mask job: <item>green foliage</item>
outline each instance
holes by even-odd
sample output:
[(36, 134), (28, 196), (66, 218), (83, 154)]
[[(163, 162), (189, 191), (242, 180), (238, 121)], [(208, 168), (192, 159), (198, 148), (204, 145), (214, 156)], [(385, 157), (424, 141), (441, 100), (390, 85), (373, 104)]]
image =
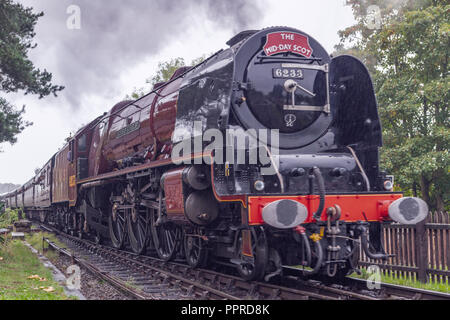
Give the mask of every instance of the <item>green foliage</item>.
[[(187, 66), (183, 57), (178, 57), (170, 60), (158, 63), (158, 70), (155, 75), (151, 78), (147, 79), (146, 82), (148, 84), (153, 88), (155, 84), (168, 81), (172, 76), (177, 69)], [(138, 99), (146, 94), (146, 88), (139, 88), (138, 90), (136, 87), (131, 95), (127, 95), (125, 99)], [(194, 66), (200, 63), (206, 59), (208, 55), (204, 55), (191, 61), (190, 66)]]
[(59, 259), (59, 254), (56, 250), (47, 250), (44, 252), (43, 248), (49, 249), (49, 244), (43, 241), (43, 238), (46, 238), (57, 245), (58, 247), (67, 249), (67, 246), (65, 245), (53, 234), (45, 232), (34, 232), (36, 233), (26, 234), (26, 240), (30, 245), (48, 258), (52, 261)]
[(0, 215), (0, 228), (7, 228), (7, 227), (12, 225), (14, 222), (18, 220), (18, 211), (16, 210), (12, 210), (8, 208), (7, 208), (4, 213)]
[[(397, 182), (402, 189), (420, 189), (422, 197), (427, 202), (431, 209), (444, 210), (449, 207), (450, 173), (450, 115), (448, 107), (449, 93), (449, 71), (448, 64), (450, 40), (449, 36), (450, 26), (450, 7), (446, 1), (431, 0), (415, 1), (411, 0), (397, 1), (380, 0), (363, 2), (354, 0), (348, 0), (347, 4), (352, 7), (357, 24), (340, 32), (341, 42), (336, 48), (338, 54), (352, 50), (368, 65), (373, 77), (379, 106), (379, 112), (383, 126), (384, 145), (381, 155), (381, 164), (396, 176)], [(374, 4), (380, 7), (382, 21), (380, 29), (367, 28), (367, 7)]]
[[(435, 282), (431, 275), (429, 275), (429, 282), (425, 283), (422, 283), (417, 280), (414, 275), (408, 276), (409, 275), (404, 276), (399, 271), (398, 273), (394, 271), (390, 274), (386, 272), (380, 274), (380, 281), (383, 283), (399, 285), (415, 288), (442, 292), (446, 293), (450, 293), (450, 284), (448, 280), (443, 279), (443, 282)], [(362, 279), (370, 279), (370, 281), (373, 281), (373, 274), (368, 273), (366, 268), (361, 268), (362, 274), (360, 275), (354, 273), (349, 276)]]
[(45, 70), (41, 71), (35, 68), (33, 64), (28, 58), (28, 51), (36, 46), (31, 42), (35, 35), (34, 30), (35, 25), (38, 19), (43, 16), (43, 13), (34, 14), (31, 8), (24, 8), (21, 4), (13, 3), (12, 0), (5, 0), (0, 3), (0, 73), (0, 85), (3, 91), (10, 92), (16, 92), (19, 90), (25, 90), (25, 94), (38, 94), (40, 98), (62, 90), (61, 86), (55, 86), (51, 84), (52, 75)]
[(21, 133), (26, 127), (32, 125), (32, 122), (24, 121), (22, 117), (25, 111), (25, 105), (20, 111), (16, 109), (4, 99), (0, 97), (0, 143), (6, 142), (15, 143), (17, 140), (17, 135)]
[(158, 70), (156, 74), (151, 79), (147, 80), (147, 83), (149, 83), (153, 86), (157, 83), (164, 82), (168, 81), (177, 69), (186, 66), (185, 61), (183, 58), (179, 57), (177, 58), (171, 59), (170, 61), (160, 62), (158, 64)]
[[(28, 57), (28, 52), (37, 46), (31, 42), (35, 35), (34, 28), (39, 18), (43, 16), (42, 12), (36, 14), (32, 12), (32, 8), (24, 8), (21, 4), (15, 3), (11, 0), (4, 0), (0, 2), (0, 90), (7, 93), (22, 90), (27, 94), (35, 94), (42, 98), (50, 94), (55, 94), (65, 87), (50, 84), (53, 76), (49, 72), (36, 69)], [(0, 99), (0, 143), (5, 142), (16, 143), (16, 137), (26, 126), (31, 125), (31, 123), (23, 121), (22, 117), (24, 112), (24, 108), (18, 111), (4, 99)]]
[[(135, 87), (132, 93), (125, 96), (124, 100), (136, 100), (142, 97), (146, 94), (146, 92), (145, 88), (139, 88), (139, 89)], [(70, 140), (70, 136), (67, 140), (68, 141)]]

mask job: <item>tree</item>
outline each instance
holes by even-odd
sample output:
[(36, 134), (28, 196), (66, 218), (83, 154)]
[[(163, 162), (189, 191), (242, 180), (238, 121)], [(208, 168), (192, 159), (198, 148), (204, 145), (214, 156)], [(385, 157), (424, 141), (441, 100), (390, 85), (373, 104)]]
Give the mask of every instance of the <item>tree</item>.
[(170, 61), (160, 62), (158, 64), (158, 70), (156, 74), (152, 78), (147, 80), (147, 83), (151, 84), (153, 87), (156, 83), (168, 81), (176, 70), (182, 67), (186, 66), (185, 60), (183, 58), (179, 57), (177, 58), (171, 59)]
[(397, 182), (400, 188), (414, 190), (419, 189), (422, 197), (432, 209), (443, 210), (449, 206), (450, 174), (450, 113), (448, 108), (449, 94), (449, 85), (448, 50), (450, 43), (449, 6), (446, 1), (436, 0), (415, 1), (411, 0), (398, 1), (376, 0), (371, 3), (379, 6), (382, 20), (379, 28), (367, 28), (367, 14), (368, 1), (347, 0), (347, 4), (352, 7), (357, 24), (340, 32), (341, 44), (335, 49), (339, 51), (351, 49), (359, 52), (358, 56), (368, 63), (373, 76), (383, 128), (384, 146), (381, 151), (381, 164), (396, 175)]
[[(55, 94), (64, 87), (51, 84), (52, 76), (50, 72), (37, 70), (28, 57), (28, 52), (37, 46), (31, 42), (35, 35), (34, 28), (39, 18), (43, 16), (43, 12), (35, 14), (32, 12), (32, 8), (24, 8), (21, 4), (13, 3), (12, 0), (2, 0), (0, 3), (0, 90), (6, 93), (17, 92), (23, 90), (25, 94), (35, 94), (42, 98), (51, 94)], [(25, 109), (17, 110), (3, 98), (0, 101), (0, 143), (5, 142), (15, 143), (17, 139), (17, 135), (27, 126), (32, 124), (23, 120), (22, 117)]]
[[(172, 76), (176, 70), (182, 67), (186, 66), (185, 60), (181, 57), (177, 57), (170, 60), (158, 63), (158, 69), (156, 73), (153, 77), (146, 80), (146, 83), (150, 85), (152, 89), (155, 84), (168, 81)], [(125, 99), (137, 99), (145, 95), (146, 88), (142, 88), (138, 89), (136, 87), (131, 95), (127, 95)], [(190, 66), (194, 66), (200, 63), (205, 60), (207, 56), (203, 54), (203, 56), (197, 58), (191, 61)]]
[(9, 142), (12, 144), (17, 141), (17, 135), (23, 131), (27, 127), (33, 123), (26, 121), (22, 120), (22, 116), (25, 111), (25, 106), (20, 110), (15, 110), (13, 106), (4, 99), (0, 97), (0, 143), (5, 142)]

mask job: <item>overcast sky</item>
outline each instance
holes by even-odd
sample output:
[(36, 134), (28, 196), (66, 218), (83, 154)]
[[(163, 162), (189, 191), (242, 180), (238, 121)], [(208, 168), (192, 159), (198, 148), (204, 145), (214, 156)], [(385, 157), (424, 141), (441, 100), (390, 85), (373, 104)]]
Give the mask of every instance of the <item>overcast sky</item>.
[[(35, 8), (35, 12), (42, 11), (46, 14), (37, 22), (35, 42), (39, 45), (29, 53), (36, 67), (53, 72), (53, 83), (67, 87), (56, 97), (47, 97), (41, 100), (33, 96), (25, 96), (21, 93), (3, 96), (18, 107), (26, 105), (25, 119), (35, 123), (19, 135), (17, 144), (0, 144), (0, 183), (8, 182), (22, 184), (34, 176), (34, 169), (42, 166), (62, 146), (66, 137), (81, 126), (106, 111), (136, 88), (145, 87), (145, 81), (155, 73), (158, 62), (181, 56), (188, 62), (195, 58), (226, 47), (225, 42), (238, 32), (247, 29), (259, 29), (271, 26), (287, 26), (297, 28), (311, 35), (331, 53), (339, 40), (337, 31), (354, 24), (351, 8), (344, 6), (344, 0), (160, 0), (19, 0), (25, 5)], [(77, 5), (81, 11), (81, 29), (71, 29), (67, 28), (67, 20), (74, 22), (71, 9), (67, 14), (70, 5)]]

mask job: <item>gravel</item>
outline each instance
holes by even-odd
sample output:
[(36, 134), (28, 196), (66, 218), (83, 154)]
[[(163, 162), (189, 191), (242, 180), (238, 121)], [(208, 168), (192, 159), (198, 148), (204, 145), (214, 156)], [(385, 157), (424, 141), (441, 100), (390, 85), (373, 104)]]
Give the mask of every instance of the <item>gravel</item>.
[[(80, 266), (81, 272), (81, 288), (80, 290), (87, 300), (130, 300), (131, 298), (121, 292), (114, 287), (109, 284), (105, 281), (94, 276), (87, 270)], [(51, 258), (50, 261), (60, 270), (64, 273), (70, 265), (72, 265), (71, 259), (68, 257), (60, 254), (58, 258)]]

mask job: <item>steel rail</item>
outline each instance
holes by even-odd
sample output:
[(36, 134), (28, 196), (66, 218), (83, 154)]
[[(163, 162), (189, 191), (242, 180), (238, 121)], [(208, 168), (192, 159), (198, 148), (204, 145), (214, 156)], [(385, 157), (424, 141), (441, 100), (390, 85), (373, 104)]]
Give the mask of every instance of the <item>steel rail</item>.
[[(186, 284), (211, 293), (219, 297), (230, 300), (238, 300), (241, 298), (220, 291), (210, 287), (202, 284), (198, 282), (187, 279), (172, 272), (169, 272), (161, 268), (155, 267), (151, 265), (142, 262), (136, 259), (133, 259), (122, 254), (121, 255), (122, 251), (118, 252), (114, 252), (107, 250), (102, 246), (93, 244), (86, 241), (81, 244), (87, 245), (92, 247), (90, 248), (98, 252), (101, 250), (108, 255), (112, 255), (118, 259), (123, 259), (130, 263), (130, 264), (150, 270), (153, 272), (157, 272), (169, 278), (171, 278)], [(77, 239), (77, 240), (81, 242), (83, 240)]]
[[(381, 295), (383, 295), (388, 299), (400, 299), (402, 298), (410, 300), (450, 300), (450, 293), (446, 293), (442, 292), (423, 289), (405, 286), (381, 282), (379, 291)], [(346, 278), (347, 283), (356, 285), (361, 288), (367, 288), (367, 280), (351, 277)]]
[[(87, 240), (83, 240), (63, 233), (58, 230), (46, 226), (44, 229), (52, 232), (64, 237), (72, 242), (77, 244), (92, 252), (96, 252), (99, 256), (107, 257), (117, 262), (140, 270), (151, 271), (152, 274), (156, 274), (167, 282), (168, 280), (174, 285), (181, 287), (192, 294), (208, 298), (234, 300), (240, 300), (241, 298), (218, 290), (198, 282), (187, 279), (180, 275), (175, 274), (166, 270), (141, 262), (126, 255), (128, 252), (122, 251), (114, 252), (110, 250), (111, 248), (98, 245)], [(92, 264), (84, 260), (75, 257), (80, 263), (88, 269), (93, 270), (93, 273), (99, 275), (105, 280), (116, 286), (120, 289), (140, 299), (158, 299), (153, 295), (143, 295), (140, 293), (132, 292), (134, 289), (119, 278), (107, 274)], [(66, 250), (59, 248), (59, 251), (65, 254), (68, 254)], [(74, 255), (69, 253), (69, 256), (74, 257)], [(54, 243), (51, 247), (57, 247)]]
[(120, 279), (107, 274), (103, 272), (94, 265), (90, 263), (84, 259), (78, 257), (65, 249), (60, 247), (53, 242), (46, 238), (42, 239), (54, 250), (71, 258), (72, 262), (78, 264), (89, 271), (95, 276), (109, 283), (122, 292), (139, 300), (149, 299), (149, 296), (146, 295), (128, 285)]

